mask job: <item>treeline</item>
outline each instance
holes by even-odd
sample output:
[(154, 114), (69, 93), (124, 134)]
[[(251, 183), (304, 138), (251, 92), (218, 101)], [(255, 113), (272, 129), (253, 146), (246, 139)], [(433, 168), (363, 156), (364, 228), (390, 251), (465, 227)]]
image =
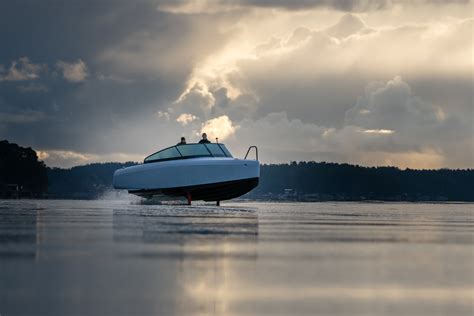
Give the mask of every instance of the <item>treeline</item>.
[(47, 169), (44, 163), (38, 160), (38, 157), (34, 149), (22, 147), (4, 140), (0, 142), (0, 198), (41, 197), (47, 189)]
[[(474, 201), (474, 170), (451, 170), (447, 169), (433, 170), (415, 170), (409, 169), (403, 170), (393, 167), (367, 167), (345, 164), (318, 162), (298, 162), (300, 163), (265, 165), (261, 165), (261, 176), (259, 186), (244, 197), (259, 200), (333, 201), (383, 200), (388, 201)], [(135, 164), (130, 162), (125, 164), (117, 163), (94, 164), (66, 169), (48, 169), (49, 184), (48, 195), (53, 198), (95, 198), (112, 189), (112, 182), (113, 172), (117, 169)]]
[[(393, 167), (364, 167), (355, 165), (319, 162), (295, 162), (288, 164), (261, 165), (260, 185), (243, 198), (267, 200), (329, 201), (333, 200), (346, 201), (373, 200), (398, 201), (474, 201), (474, 169), (458, 170), (445, 169), (435, 170), (403, 170)], [(132, 162), (124, 163), (99, 163), (65, 169), (46, 167), (44, 163), (38, 160), (36, 152), (30, 148), (24, 148), (6, 141), (0, 141), (0, 198), (40, 197), (54, 198), (94, 199), (113, 189), (112, 184), (114, 170), (136, 164)]]
[(48, 168), (48, 178), (49, 182), (47, 196), (51, 198), (82, 199), (93, 199), (97, 198), (106, 192), (112, 189), (112, 181), (114, 171), (123, 167), (128, 167), (137, 163), (128, 162), (126, 163), (98, 163), (74, 167), (70, 169), (52, 168)]
[(263, 165), (261, 169), (260, 185), (248, 196), (256, 198), (309, 200), (382, 200), (405, 201), (474, 201), (474, 169), (460, 170), (443, 169), (435, 170), (417, 170), (409, 169), (403, 170), (393, 167), (364, 167), (355, 165), (319, 162), (294, 162), (290, 164)]

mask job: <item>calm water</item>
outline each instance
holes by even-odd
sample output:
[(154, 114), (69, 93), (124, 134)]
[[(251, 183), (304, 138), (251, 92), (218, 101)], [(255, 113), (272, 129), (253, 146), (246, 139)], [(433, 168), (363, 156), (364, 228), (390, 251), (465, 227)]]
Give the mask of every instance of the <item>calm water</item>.
[(358, 315), (472, 315), (474, 311), (474, 207), (467, 204), (284, 203), (224, 203), (220, 208), (210, 205), (182, 206), (140, 205), (125, 201), (0, 201), (0, 316), (21, 315)]

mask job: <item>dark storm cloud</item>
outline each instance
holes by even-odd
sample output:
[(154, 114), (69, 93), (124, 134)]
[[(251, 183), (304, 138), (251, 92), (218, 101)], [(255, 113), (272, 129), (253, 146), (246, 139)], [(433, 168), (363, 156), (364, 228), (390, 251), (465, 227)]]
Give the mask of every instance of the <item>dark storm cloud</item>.
[(245, 0), (223, 1), (216, 1), (170, 0), (157, 0), (158, 5), (161, 10), (179, 13), (200, 13), (238, 10), (244, 8), (268, 8), (295, 11), (308, 10), (320, 8), (327, 8), (349, 12), (360, 12), (380, 10), (390, 8), (397, 4), (410, 5), (414, 5), (433, 4), (437, 5), (456, 4), (466, 4), (471, 2), (471, 0), (294, 0), (290, 1), (286, 0)]
[[(33, 1), (0, 2), (0, 39), (3, 44), (0, 53), (0, 139), (7, 138), (36, 148), (104, 152), (111, 149), (111, 141), (102, 139), (127, 122), (149, 117), (159, 108), (169, 106), (182, 90), (196, 60), (226, 41), (205, 18), (194, 17), (190, 18), (157, 11), (157, 1)], [(186, 47), (192, 41), (205, 43), (205, 45)]]
[(81, 58), (89, 60), (100, 50), (137, 29), (145, 27), (155, 15), (151, 1), (141, 1), (134, 3), (127, 1), (61, 1), (51, 0), (47, 1), (21, 0), (19, 1), (1, 1), (0, 6), (0, 15), (2, 26), (0, 30), (0, 37), (3, 43), (8, 43), (0, 52), (0, 61), (13, 60), (21, 56), (30, 56), (35, 59), (54, 64), (59, 57), (65, 59), (76, 59)]

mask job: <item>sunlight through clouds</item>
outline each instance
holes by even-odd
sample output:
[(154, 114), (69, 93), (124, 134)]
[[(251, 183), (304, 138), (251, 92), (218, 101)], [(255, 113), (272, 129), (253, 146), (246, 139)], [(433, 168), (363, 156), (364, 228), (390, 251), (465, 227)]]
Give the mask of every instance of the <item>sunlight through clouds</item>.
[(201, 133), (207, 133), (210, 139), (220, 138), (218, 140), (225, 140), (235, 133), (239, 126), (235, 126), (228, 116), (224, 115), (204, 122), (201, 129)]
[[(38, 50), (19, 56), (9, 49), (8, 58), (0, 59), (0, 120), (3, 137), (39, 149), (97, 155), (96, 159), (117, 153), (143, 155), (175, 143), (182, 137), (195, 142), (202, 131), (227, 143), (238, 151), (252, 143), (262, 148), (264, 162), (287, 162), (291, 160), (320, 160), (365, 164), (395, 164), (399, 166), (422, 166), (423, 156), (429, 166), (464, 168), (474, 166), (472, 134), (472, 73), (474, 68), (472, 38), (472, 1), (387, 1), (383, 0), (319, 1), (178, 1), (160, 1), (118, 2), (114, 8), (97, 6), (92, 15), (79, 14), (80, 24), (70, 16), (74, 8), (64, 5), (64, 47), (74, 47), (74, 51), (61, 49), (56, 42), (37, 43), (38, 35), (18, 33), (19, 38), (31, 38)], [(32, 32), (43, 34), (48, 30), (40, 22)], [(4, 20), (13, 26), (17, 22), (4, 15)], [(97, 32), (92, 34), (86, 25), (93, 25)]]

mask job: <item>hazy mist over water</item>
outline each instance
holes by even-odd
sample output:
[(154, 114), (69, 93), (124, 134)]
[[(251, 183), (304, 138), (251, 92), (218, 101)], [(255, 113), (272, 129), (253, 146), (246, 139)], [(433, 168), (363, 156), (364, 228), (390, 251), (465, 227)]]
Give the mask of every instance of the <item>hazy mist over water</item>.
[(336, 203), (224, 203), (220, 208), (206, 203), (193, 206), (175, 205), (144, 205), (126, 200), (116, 201), (69, 201), (26, 200), (22, 201), (0, 201), (0, 312), (1, 316), (18, 315), (340, 315), (471, 315), (474, 310), (474, 221), (473, 204)]

